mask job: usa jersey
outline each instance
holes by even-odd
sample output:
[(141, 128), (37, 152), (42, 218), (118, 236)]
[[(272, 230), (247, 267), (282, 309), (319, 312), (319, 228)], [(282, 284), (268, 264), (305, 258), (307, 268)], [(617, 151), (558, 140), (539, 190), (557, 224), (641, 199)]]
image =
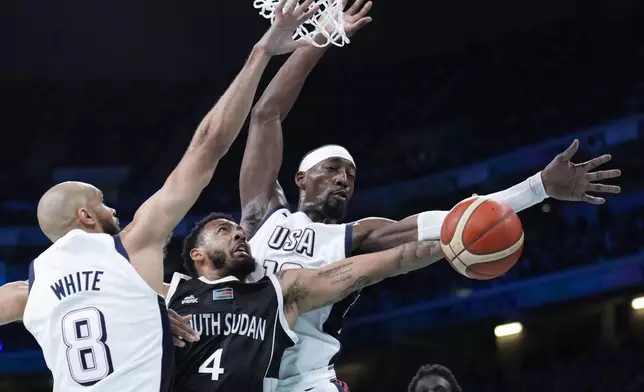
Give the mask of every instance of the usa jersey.
[(166, 300), (169, 307), (181, 315), (192, 315), (191, 326), (200, 336), (200, 340), (177, 349), (175, 391), (180, 392), (251, 392), (272, 391), (276, 387), (281, 357), (286, 348), (292, 346), (297, 339), (295, 333), (290, 330), (283, 309), (283, 294), (276, 276), (267, 277), (255, 283), (245, 283), (231, 277), (210, 281), (203, 277), (195, 279), (175, 273)]
[[(313, 222), (307, 215), (301, 212), (291, 213), (287, 208), (279, 208), (267, 216), (249, 242), (252, 252), (258, 264), (250, 280), (254, 282), (267, 274), (271, 275), (283, 269), (298, 268), (319, 268), (348, 257), (351, 251), (352, 224), (326, 224)], [(299, 340), (295, 346), (286, 350), (281, 361), (279, 389), (298, 390), (313, 384), (318, 380), (327, 382), (335, 378), (333, 364), (340, 349), (339, 335), (342, 327), (342, 319), (360, 294), (354, 293), (335, 305), (326, 307), (301, 315), (298, 319), (294, 329)]]
[(30, 291), (23, 318), (24, 324), (42, 348), (46, 364), (54, 376), (53, 392), (153, 392), (170, 390), (173, 372), (173, 345), (167, 313), (163, 299), (143, 280), (130, 263), (119, 237), (73, 230), (57, 241), (31, 263), (29, 277)]

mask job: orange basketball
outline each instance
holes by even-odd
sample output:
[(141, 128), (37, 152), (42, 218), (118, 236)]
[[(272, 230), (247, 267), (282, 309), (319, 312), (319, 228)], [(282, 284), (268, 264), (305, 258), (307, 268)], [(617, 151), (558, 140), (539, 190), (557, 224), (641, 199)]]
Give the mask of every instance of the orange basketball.
[(483, 280), (495, 278), (502, 275), (515, 265), (522, 253), (524, 240), (524, 233), (520, 219), (510, 207), (500, 202), (480, 197), (474, 197), (465, 200), (456, 205), (449, 213), (442, 224), (441, 233), (441, 246), (446, 258), (454, 269), (461, 274), (472, 279)]

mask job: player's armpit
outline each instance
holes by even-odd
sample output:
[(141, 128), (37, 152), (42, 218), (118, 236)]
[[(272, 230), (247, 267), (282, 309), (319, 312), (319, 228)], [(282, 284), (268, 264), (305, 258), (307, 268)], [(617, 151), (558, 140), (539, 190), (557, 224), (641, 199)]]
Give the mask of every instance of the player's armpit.
[(29, 289), (28, 282), (24, 281), (14, 282), (8, 283), (0, 287), (0, 325), (2, 325), (17, 321), (22, 320), (29, 293)]
[(389, 250), (352, 257), (316, 270), (308, 269), (283, 270), (277, 274), (284, 293), (284, 308), (287, 315), (300, 314), (338, 302), (353, 292), (378, 282), (386, 278), (406, 273), (432, 264), (442, 258), (443, 254), (439, 243), (435, 241), (421, 241), (408, 243)]

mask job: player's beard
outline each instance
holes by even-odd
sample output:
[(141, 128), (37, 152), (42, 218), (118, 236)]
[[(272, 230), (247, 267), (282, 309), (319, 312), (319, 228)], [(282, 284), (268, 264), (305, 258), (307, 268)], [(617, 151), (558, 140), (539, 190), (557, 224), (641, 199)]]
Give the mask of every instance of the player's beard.
[(118, 223), (118, 220), (117, 220), (113, 218), (99, 218), (98, 221), (102, 228), (104, 233), (113, 236), (118, 234), (121, 230)]
[(251, 256), (245, 256), (241, 258), (230, 258), (225, 251), (219, 250), (214, 250), (209, 256), (210, 260), (212, 260), (213, 266), (217, 269), (227, 269), (230, 275), (234, 276), (241, 280), (243, 280), (255, 270), (255, 259)]
[(343, 220), (346, 205), (346, 201), (342, 202), (332, 197), (327, 197), (322, 206), (322, 211), (325, 216), (335, 221), (339, 222)]

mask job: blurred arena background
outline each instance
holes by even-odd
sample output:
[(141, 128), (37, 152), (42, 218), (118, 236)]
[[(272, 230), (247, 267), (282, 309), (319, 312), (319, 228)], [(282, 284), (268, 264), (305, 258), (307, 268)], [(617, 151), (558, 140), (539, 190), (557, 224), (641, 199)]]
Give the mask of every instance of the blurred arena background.
[[(296, 190), (290, 175), (305, 152), (323, 143), (343, 143), (358, 162), (357, 191), (347, 219), (373, 215), (400, 218), (425, 209), (448, 209), (464, 197), (502, 189), (540, 170), (576, 136), (582, 142), (578, 160), (604, 152), (613, 153), (613, 166), (623, 169), (622, 193), (600, 208), (549, 201), (520, 214), (527, 235), (521, 262), (503, 278), (483, 283), (456, 275), (445, 262), (367, 289), (345, 320), (340, 376), (356, 391), (404, 391), (420, 364), (441, 363), (452, 369), (465, 391), (644, 391), (644, 310), (631, 301), (644, 293), (644, 39), (644, 4), (640, 0), (442, 1), (412, 0), (375, 0), (372, 23), (345, 48), (331, 50), (314, 72), (285, 125), (285, 156), (281, 181), (292, 201)], [(3, 137), (0, 156), (0, 283), (26, 279), (29, 262), (49, 245), (37, 227), (35, 208), (39, 196), (53, 183), (74, 178), (99, 185), (121, 217), (131, 217), (135, 207), (157, 189), (181, 155), (195, 127), (240, 68), (250, 48), (267, 26), (248, 0), (228, 1), (27, 1), (11, 0), (0, 3), (0, 126)], [(0, 391), (51, 391), (50, 377), (36, 343), (19, 323), (0, 328)], [(179, 268), (179, 244), (192, 221), (211, 210), (228, 211), (239, 217), (238, 174), (245, 139), (242, 135), (217, 170), (215, 178), (190, 215), (176, 230), (167, 256), (166, 277)], [(524, 331), (513, 336), (495, 337), (495, 325), (520, 321)]]

